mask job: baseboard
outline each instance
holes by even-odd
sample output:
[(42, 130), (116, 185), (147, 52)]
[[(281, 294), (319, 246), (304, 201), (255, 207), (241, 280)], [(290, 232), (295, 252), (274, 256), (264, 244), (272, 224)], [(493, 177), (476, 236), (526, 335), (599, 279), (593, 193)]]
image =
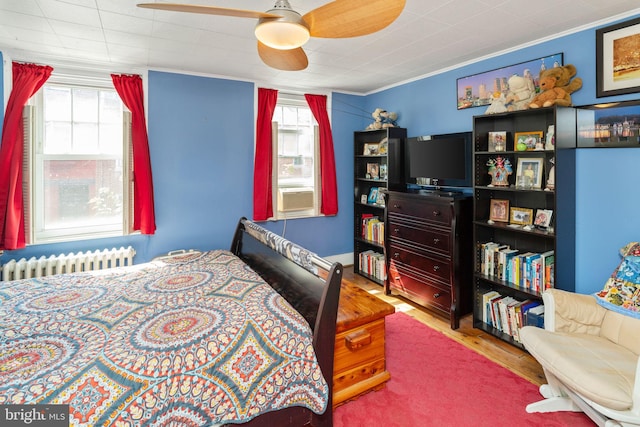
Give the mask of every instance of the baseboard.
[(354, 263), (354, 258), (353, 251), (349, 253), (341, 254), (337, 255), (333, 255), (325, 257), (324, 258), (328, 261), (332, 263), (335, 262), (339, 262), (344, 266), (352, 266)]

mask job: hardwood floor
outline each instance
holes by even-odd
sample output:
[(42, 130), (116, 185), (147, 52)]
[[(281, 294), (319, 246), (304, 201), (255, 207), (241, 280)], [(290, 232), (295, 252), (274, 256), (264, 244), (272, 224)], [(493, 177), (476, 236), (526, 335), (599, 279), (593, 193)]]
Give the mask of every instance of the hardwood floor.
[(526, 352), (478, 329), (473, 328), (471, 314), (465, 316), (461, 319), (459, 329), (452, 330), (448, 319), (434, 314), (427, 309), (399, 296), (385, 295), (382, 286), (354, 273), (352, 265), (344, 268), (343, 278), (395, 306), (396, 311), (400, 311), (443, 333), (453, 339), (472, 349), (511, 371), (537, 385), (546, 383), (542, 368), (535, 359)]

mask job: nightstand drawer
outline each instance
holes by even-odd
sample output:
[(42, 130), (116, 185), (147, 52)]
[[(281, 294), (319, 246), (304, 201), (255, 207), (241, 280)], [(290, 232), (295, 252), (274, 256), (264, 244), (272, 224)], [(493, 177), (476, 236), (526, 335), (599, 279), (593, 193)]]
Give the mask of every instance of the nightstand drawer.
[(436, 251), (446, 256), (450, 256), (451, 244), (451, 233), (442, 231), (420, 224), (406, 221), (401, 223), (391, 220), (389, 222), (389, 237), (391, 242), (398, 241), (403, 241), (415, 246), (423, 247), (428, 250)]

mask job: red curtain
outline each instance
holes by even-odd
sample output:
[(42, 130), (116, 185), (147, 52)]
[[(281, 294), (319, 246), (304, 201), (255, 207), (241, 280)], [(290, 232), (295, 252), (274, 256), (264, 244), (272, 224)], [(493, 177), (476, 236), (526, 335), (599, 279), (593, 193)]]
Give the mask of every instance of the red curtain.
[(338, 211), (337, 188), (335, 160), (332, 134), (329, 120), (327, 112), (327, 97), (324, 95), (317, 95), (305, 94), (305, 98), (319, 126), (320, 136), (320, 156), (321, 178), (322, 193), (321, 197), (321, 212), (325, 215), (336, 215)]
[(133, 230), (140, 230), (142, 234), (154, 234), (156, 229), (154, 207), (153, 183), (144, 109), (144, 103), (142, 79), (139, 75), (112, 75), (114, 87), (125, 105), (132, 112), (132, 134), (134, 185), (134, 219)]
[(272, 183), (272, 120), (277, 100), (278, 90), (258, 88), (258, 113), (256, 127), (256, 142), (254, 166), (253, 219), (257, 221), (263, 221), (273, 216)]
[(54, 68), (42, 65), (14, 63), (12, 64), (13, 86), (8, 101), (4, 119), (0, 149), (0, 226), (0, 249), (13, 250), (25, 247), (25, 233), (22, 176), (23, 154), (24, 149), (23, 138), (24, 134), (22, 114), (28, 99), (36, 93), (48, 79)]

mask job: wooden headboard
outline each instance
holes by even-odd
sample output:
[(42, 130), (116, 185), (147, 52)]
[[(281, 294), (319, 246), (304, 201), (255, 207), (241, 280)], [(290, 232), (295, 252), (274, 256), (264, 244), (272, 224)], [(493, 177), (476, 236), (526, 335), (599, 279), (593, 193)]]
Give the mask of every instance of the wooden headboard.
[[(313, 331), (313, 343), (318, 361), (330, 390), (328, 408), (322, 416), (310, 415), (316, 418), (313, 425), (332, 425), (332, 389), (334, 352), (337, 314), (343, 267), (340, 263), (331, 263), (242, 217), (237, 226), (230, 250), (239, 257), (257, 273), (291, 304), (306, 319)], [(268, 425), (262, 416), (255, 419), (255, 425)], [(269, 423), (278, 422), (270, 425), (289, 425), (289, 422), (280, 424), (281, 419), (276, 420), (269, 418)], [(299, 408), (291, 408), (293, 413), (301, 412)]]

